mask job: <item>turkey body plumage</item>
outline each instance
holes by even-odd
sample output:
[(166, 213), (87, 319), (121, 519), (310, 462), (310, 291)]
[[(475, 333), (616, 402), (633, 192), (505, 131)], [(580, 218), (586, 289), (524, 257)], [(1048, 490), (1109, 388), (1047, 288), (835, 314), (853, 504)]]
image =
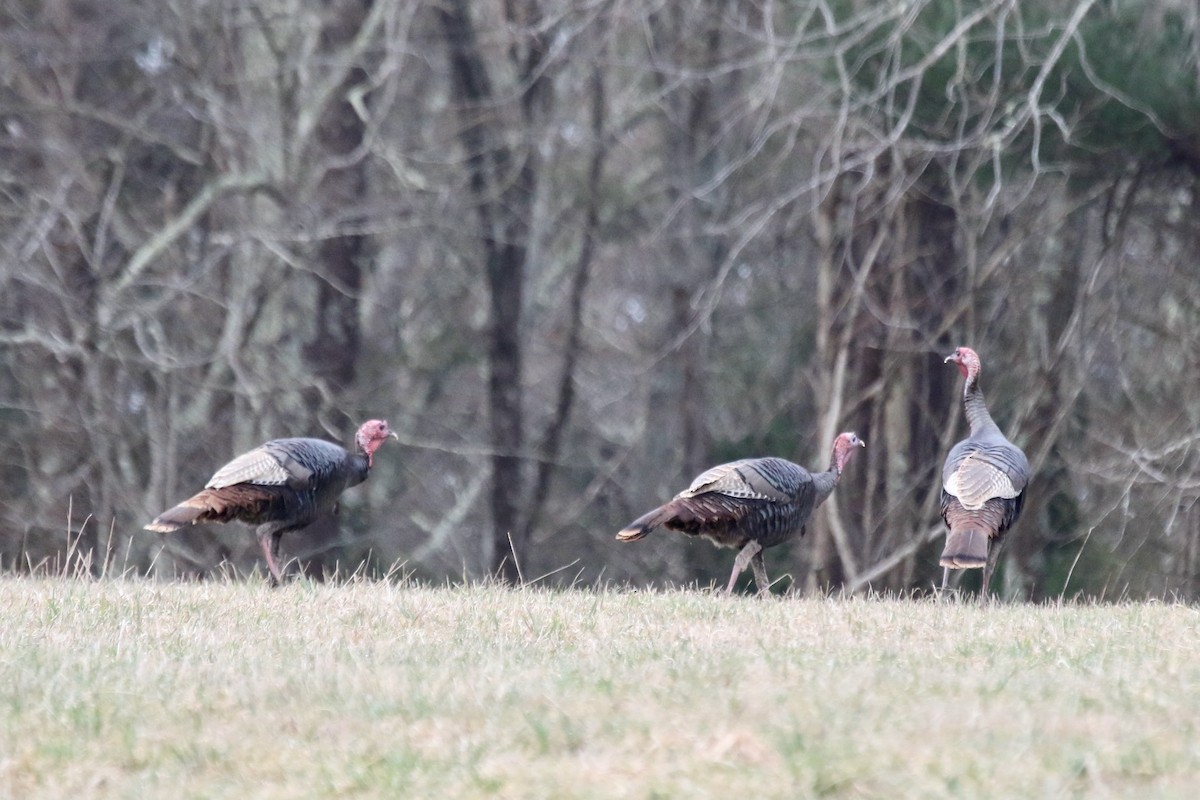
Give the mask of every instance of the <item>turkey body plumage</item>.
[(706, 538), (721, 547), (742, 547), (753, 539), (766, 547), (777, 545), (803, 531), (804, 524), (815, 506), (816, 486), (813, 476), (803, 467), (780, 458), (769, 457), (742, 460), (713, 467), (696, 478), (689, 487), (666, 504), (635, 521), (623, 531), (637, 531), (620, 537), (626, 542), (641, 538), (656, 527), (663, 527), (686, 534)]
[(234, 459), (219, 469), (200, 492), (160, 514), (146, 526), (147, 530), (166, 533), (194, 524), (240, 521), (254, 526), (274, 584), (280, 582), (279, 547), (283, 533), (302, 529), (333, 510), (345, 490), (366, 480), (372, 465), (374, 452), (386, 438), (395, 437), (383, 420), (371, 420), (363, 425), (356, 436), (357, 452), (351, 453), (337, 444), (314, 438), (285, 438), (272, 440)]
[(828, 471), (814, 474), (792, 462), (776, 457), (746, 459), (716, 466), (699, 475), (688, 488), (662, 506), (640, 517), (616, 535), (619, 541), (634, 541), (661, 527), (688, 535), (706, 538), (720, 547), (740, 548), (727, 588), (730, 593), (739, 574), (748, 564), (752, 566), (759, 592), (764, 594), (770, 591), (761, 552), (804, 533), (806, 524), (812, 513), (832, 492), (853, 449), (864, 444), (852, 433), (845, 433), (836, 438), (831, 466)]
[(969, 435), (953, 447), (945, 460), (942, 473), (941, 514), (949, 529), (944, 549), (939, 563), (945, 569), (942, 587), (946, 586), (950, 569), (983, 568), (982, 594), (986, 596), (1005, 532), (1018, 520), (1024, 501), (1024, 493), (1030, 477), (1030, 468), (1025, 454), (1007, 439), (992, 419), (979, 385), (981, 366), (977, 354), (969, 348), (961, 347), (945, 360), (958, 364), (965, 378), (963, 405), (970, 430)]

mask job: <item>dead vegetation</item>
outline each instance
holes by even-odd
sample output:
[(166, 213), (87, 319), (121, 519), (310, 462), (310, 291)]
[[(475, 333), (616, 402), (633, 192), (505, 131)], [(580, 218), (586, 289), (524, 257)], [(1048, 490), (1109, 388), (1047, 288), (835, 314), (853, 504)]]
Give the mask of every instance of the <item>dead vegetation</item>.
[(551, 797), (729, 797), (741, 792), (763, 797), (1116, 796), (1184, 796), (1200, 776), (1196, 723), (1200, 716), (1200, 636), (1195, 608), (1180, 604), (978, 605), (895, 599), (730, 598), (710, 591), (545, 590), (471, 586), (428, 588), (396, 583), (292, 584), (274, 592), (255, 582), (163, 583), (10, 578), (0, 594), (0, 795), (30, 797), (180, 796)]

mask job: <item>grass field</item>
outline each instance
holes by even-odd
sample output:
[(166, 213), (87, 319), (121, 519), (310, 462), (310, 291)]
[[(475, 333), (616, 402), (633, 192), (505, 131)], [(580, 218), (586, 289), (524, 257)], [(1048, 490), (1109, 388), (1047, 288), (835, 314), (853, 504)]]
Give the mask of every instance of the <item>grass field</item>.
[(1193, 797), (1200, 782), (1200, 614), (1192, 606), (1155, 604), (1043, 607), (868, 599), (728, 598), (706, 592), (556, 591), (483, 586), (430, 588), (380, 583), (292, 584), (274, 592), (257, 583), (160, 584), (119, 580), (98, 582), (9, 578), (0, 582), (0, 792), (9, 797), (809, 797)]

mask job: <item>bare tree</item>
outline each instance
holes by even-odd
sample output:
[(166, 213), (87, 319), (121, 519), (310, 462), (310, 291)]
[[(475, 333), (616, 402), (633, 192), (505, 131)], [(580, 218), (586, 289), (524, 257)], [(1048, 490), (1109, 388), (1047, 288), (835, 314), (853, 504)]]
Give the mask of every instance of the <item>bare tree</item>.
[(392, 453), (328, 526), (294, 544), (309, 573), (404, 566), (423, 577), (607, 578), (641, 583), (722, 579), (721, 554), (664, 537), (640, 547), (616, 547), (611, 534), (707, 464), (743, 456), (778, 455), (822, 467), (833, 432), (854, 428), (869, 444), (803, 538), (769, 556), (800, 591), (924, 588), (936, 572), (940, 459), (961, 430), (957, 376), (940, 359), (960, 342), (981, 351), (992, 411), (1030, 456), (1036, 476), (1001, 570), (1011, 596), (1158, 594), (1196, 591), (1195, 383), (1196, 119), (1200, 119), (1195, 12), (1168, 0), (1133, 9), (1089, 0), (877, 3), (595, 2), (420, 3), (415, 0), (263, 0), (146, 4), (113, 0), (98, 17), (76, 3), (50, 2), (0, 10), (0, 550), (7, 565), (63, 564), (206, 575), (225, 560), (244, 570), (256, 564), (252, 540), (235, 530), (158, 539), (138, 527), (229, 455), (274, 435), (311, 434), (342, 440), (366, 416), (385, 416), (411, 446)]

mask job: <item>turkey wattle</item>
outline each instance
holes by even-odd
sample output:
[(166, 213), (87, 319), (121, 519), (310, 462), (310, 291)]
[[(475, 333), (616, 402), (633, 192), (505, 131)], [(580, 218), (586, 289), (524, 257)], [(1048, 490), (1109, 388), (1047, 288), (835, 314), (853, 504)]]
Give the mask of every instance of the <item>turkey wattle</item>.
[(944, 362), (956, 364), (964, 377), (963, 406), (970, 430), (969, 436), (955, 445), (945, 459), (942, 474), (941, 514), (949, 530), (940, 563), (944, 568), (942, 588), (946, 587), (950, 569), (984, 568), (981, 594), (986, 595), (1001, 546), (1002, 536), (1019, 517), (1030, 472), (1025, 454), (1005, 437), (991, 417), (979, 384), (982, 363), (974, 350), (960, 346)]
[(713, 467), (696, 478), (690, 487), (662, 506), (640, 517), (616, 535), (619, 541), (636, 541), (659, 527), (709, 539), (718, 546), (740, 548), (726, 590), (730, 594), (739, 574), (750, 563), (760, 595), (770, 591), (762, 555), (763, 549), (782, 543), (797, 534), (803, 535), (805, 526), (814, 509), (827, 499), (836, 487), (841, 474), (855, 449), (866, 445), (853, 432), (844, 432), (835, 437), (829, 471), (814, 474), (790, 461), (772, 457), (742, 460)]
[(344, 490), (365, 481), (373, 463), (373, 455), (386, 439), (398, 437), (383, 420), (369, 420), (360, 427), (355, 436), (356, 452), (352, 454), (337, 444), (313, 438), (288, 438), (272, 440), (234, 459), (217, 471), (199, 493), (158, 515), (145, 529), (166, 534), (197, 523), (240, 521), (257, 526), (256, 533), (270, 572), (272, 586), (281, 580), (279, 549), (282, 534), (306, 527), (323, 514), (333, 510)]

